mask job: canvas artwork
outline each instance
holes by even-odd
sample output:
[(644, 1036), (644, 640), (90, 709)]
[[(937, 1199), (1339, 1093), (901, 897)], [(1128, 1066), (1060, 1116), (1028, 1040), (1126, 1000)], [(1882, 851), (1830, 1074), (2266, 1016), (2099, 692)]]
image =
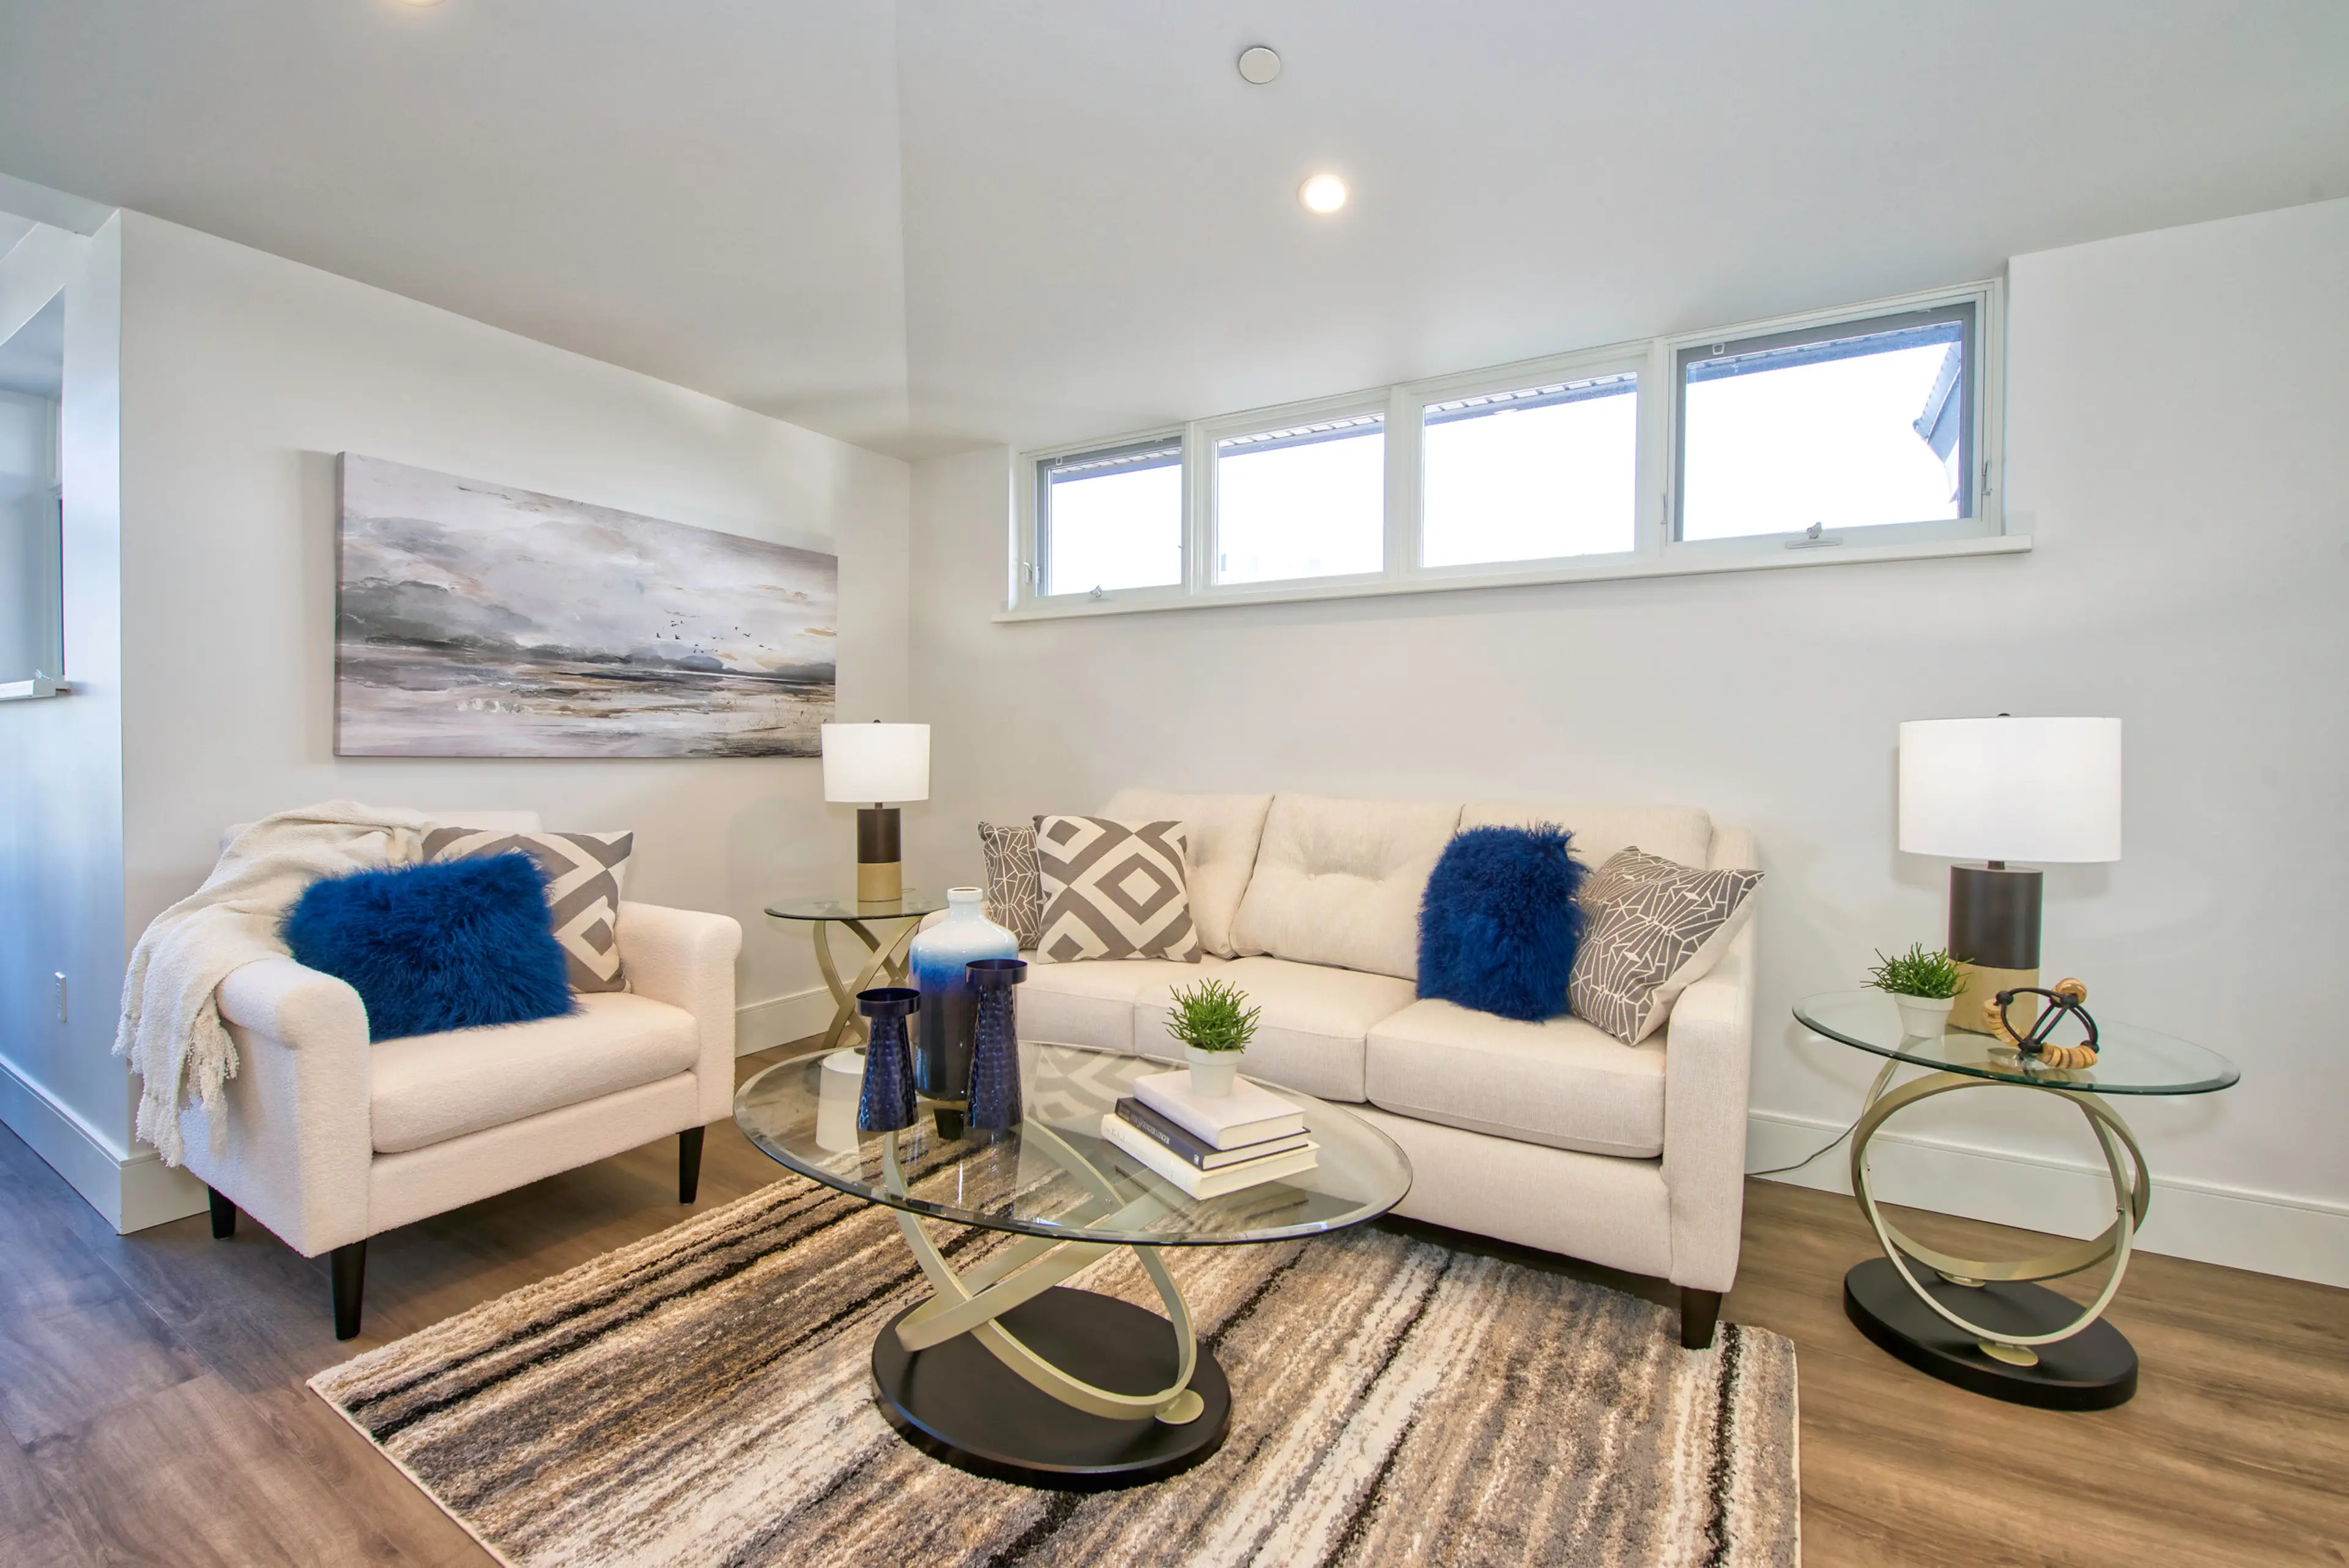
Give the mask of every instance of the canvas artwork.
[(340, 462), (340, 543), (336, 640), (337, 753), (345, 756), (643, 757), (820, 755), (820, 728), (834, 703), (838, 557), (349, 453)]

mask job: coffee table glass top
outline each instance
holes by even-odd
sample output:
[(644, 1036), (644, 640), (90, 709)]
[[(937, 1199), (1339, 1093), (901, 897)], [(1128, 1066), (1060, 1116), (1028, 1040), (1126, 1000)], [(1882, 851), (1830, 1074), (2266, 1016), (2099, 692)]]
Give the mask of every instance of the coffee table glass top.
[[(1895, 1002), (1883, 992), (1867, 989), (1811, 995), (1795, 1003), (1797, 1022), (1844, 1044), (1920, 1066), (1989, 1079), (2051, 1088), (2119, 1095), (2191, 1095), (2222, 1090), (2239, 1081), (2240, 1072), (2226, 1059), (2200, 1046), (2138, 1026), (2098, 1019), (2098, 1063), (2085, 1070), (2043, 1067), (1987, 1035), (1954, 1030), (1934, 1036), (1907, 1035)], [(2076, 1044), (2085, 1036), (2077, 1023), (2068, 1020), (2056, 1027), (2056, 1044)]]
[(810, 921), (843, 921), (885, 919), (924, 916), (947, 908), (945, 894), (908, 888), (899, 899), (871, 902), (829, 898), (808, 898), (783, 900), (767, 908), (764, 913), (778, 919)]
[(1274, 1089), (1301, 1108), (1319, 1150), (1317, 1168), (1216, 1198), (1195, 1200), (1099, 1136), (1102, 1118), (1143, 1075), (1173, 1070), (1164, 1063), (1080, 1046), (1021, 1042), (1025, 1121), (1015, 1128), (942, 1138), (929, 1101), (923, 1101), (916, 1126), (894, 1135), (904, 1189), (890, 1179), (884, 1134), (860, 1134), (855, 1127), (858, 1075), (823, 1070), (823, 1052), (785, 1061), (745, 1082), (735, 1097), (736, 1121), (753, 1144), (792, 1170), (870, 1201), (973, 1226), (1066, 1240), (1142, 1245), (1236, 1244), (1311, 1235), (1369, 1220), (1398, 1204), (1412, 1184), (1409, 1164), (1397, 1145), (1357, 1116), (1298, 1092)]

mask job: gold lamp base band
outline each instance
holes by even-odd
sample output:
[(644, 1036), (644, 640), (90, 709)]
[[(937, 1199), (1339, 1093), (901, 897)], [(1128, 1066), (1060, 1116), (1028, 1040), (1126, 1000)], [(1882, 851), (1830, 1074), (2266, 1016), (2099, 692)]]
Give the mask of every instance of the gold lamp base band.
[(862, 903), (895, 901), (903, 898), (902, 861), (892, 860), (885, 862), (859, 862), (857, 866), (857, 899)]
[[(1950, 1017), (1950, 1027), (1977, 1033), (1996, 1033), (1992, 1019), (1997, 1014), (1996, 994), (2002, 991), (2040, 986), (2038, 969), (2004, 969), (1976, 965), (1961, 960), (1956, 965), (1964, 977), (1964, 985), (1956, 997)], [(2027, 1032), (2037, 1018), (2040, 998), (2026, 995), (2015, 998), (2008, 1015), (2017, 1032)]]

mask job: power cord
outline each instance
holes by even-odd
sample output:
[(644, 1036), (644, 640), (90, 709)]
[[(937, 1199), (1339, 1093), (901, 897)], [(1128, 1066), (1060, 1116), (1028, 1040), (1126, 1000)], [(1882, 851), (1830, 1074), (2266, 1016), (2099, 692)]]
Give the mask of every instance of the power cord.
[(1856, 1119), (1833, 1139), (1803, 1159), (1791, 1164), (1762, 1170), (1745, 1172), (1749, 1176), (1760, 1177), (1794, 1171), (1808, 1165), (1841, 1144), (1856, 1131), (1859, 1117)]

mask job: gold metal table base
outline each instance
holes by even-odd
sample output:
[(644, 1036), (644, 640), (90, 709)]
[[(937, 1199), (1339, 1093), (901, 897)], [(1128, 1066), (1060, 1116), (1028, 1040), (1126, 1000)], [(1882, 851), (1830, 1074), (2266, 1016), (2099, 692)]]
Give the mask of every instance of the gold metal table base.
[[(906, 983), (907, 970), (905, 951), (923, 916), (874, 916), (877, 920), (898, 919), (902, 928), (884, 940), (862, 919), (812, 921), (812, 942), (819, 971), (835, 1003), (835, 1016), (823, 1041), (823, 1049), (829, 1052), (843, 1042), (859, 1049), (869, 1040), (869, 1028), (855, 1011), (855, 995), (878, 984), (901, 986)], [(852, 984), (844, 984), (831, 950), (828, 932), (833, 925), (844, 926), (863, 942), (870, 953)]]
[[(2123, 1119), (2102, 1097), (2089, 1092), (1943, 1072), (1930, 1073), (1886, 1093), (1899, 1062), (1889, 1060), (1871, 1088), (1855, 1131), (1849, 1163), (1853, 1191), (1888, 1258), (1914, 1294), (1942, 1319), (1976, 1340), (1985, 1355), (2012, 1365), (2031, 1366), (2038, 1359), (2032, 1347), (2072, 1338), (2099, 1320), (2121, 1284), (2133, 1243), (2149, 1209), (2150, 1187), (2146, 1159)], [(2054, 1096), (2077, 1108), (2090, 1125), (2104, 1156), (2115, 1192), (2115, 1218), (2100, 1235), (2037, 1257), (2009, 1262), (1961, 1259), (1922, 1244), (1890, 1223), (1879, 1208), (1869, 1181), (1868, 1147), (1874, 1135), (1894, 1114), (1925, 1100), (1954, 1091), (1988, 1087), (2018, 1088)], [(1928, 1291), (1909, 1267), (1910, 1258), (1937, 1272), (1945, 1281), (1961, 1285), (2043, 1281), (2075, 1274), (2110, 1259), (2109, 1274), (2097, 1296), (2074, 1321), (2051, 1332), (2023, 1335), (2006, 1334), (1972, 1323)]]
[[(899, 1208), (895, 1212), (905, 1241), (936, 1293), (930, 1301), (898, 1321), (894, 1331), (906, 1352), (920, 1351), (967, 1333), (1027, 1384), (1075, 1409), (1112, 1420), (1156, 1419), (1168, 1425), (1186, 1425), (1200, 1417), (1205, 1403), (1189, 1386), (1199, 1354), (1191, 1315), (1156, 1246), (1024, 1237), (968, 1271), (958, 1273), (949, 1265), (916, 1214)], [(1155, 1285), (1176, 1338), (1177, 1371), (1171, 1385), (1152, 1394), (1132, 1395), (1107, 1390), (1072, 1376), (1038, 1354), (997, 1320), (1003, 1314), (1069, 1278), (1122, 1245), (1128, 1246)], [(1134, 1230), (1164, 1209), (1150, 1196), (1123, 1204), (1111, 1184), (1067, 1143), (1037, 1122), (1023, 1128), (1024, 1141), (1046, 1148), (1057, 1163), (1085, 1185), (1096, 1201), (1112, 1207), (1101, 1222), (1110, 1230)], [(889, 1190), (907, 1194), (898, 1146), (899, 1134), (891, 1132), (882, 1141)]]

